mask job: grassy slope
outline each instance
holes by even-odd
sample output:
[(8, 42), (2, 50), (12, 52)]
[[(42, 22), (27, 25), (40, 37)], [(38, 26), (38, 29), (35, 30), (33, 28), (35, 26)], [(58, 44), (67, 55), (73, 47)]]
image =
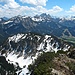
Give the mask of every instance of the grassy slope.
[(68, 42), (74, 43), (75, 45), (75, 37), (70, 36), (72, 37), (64, 36), (63, 35), (62, 39)]

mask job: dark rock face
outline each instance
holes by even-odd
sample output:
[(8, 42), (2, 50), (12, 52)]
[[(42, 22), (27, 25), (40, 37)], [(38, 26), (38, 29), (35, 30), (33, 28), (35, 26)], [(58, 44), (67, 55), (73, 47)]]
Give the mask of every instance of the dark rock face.
[(70, 58), (75, 59), (75, 47), (73, 50), (72, 48), (68, 55)]
[(14, 75), (12, 74), (17, 75), (16, 72), (16, 68), (15, 70), (14, 65), (7, 62), (5, 57), (4, 56), (0, 56), (0, 74), (3, 75), (7, 75), (5, 74), (10, 75)]
[[(59, 37), (63, 36), (63, 34), (69, 36), (71, 35), (68, 35), (69, 33), (73, 36), (75, 36), (74, 32), (75, 34), (74, 28), (75, 30), (75, 26), (74, 23), (75, 25), (75, 20), (67, 20), (65, 19), (63, 20), (59, 18), (53, 18), (49, 15), (45, 14), (40, 14), (42, 15), (37, 15), (32, 18), (32, 17), (21, 16), (17, 16), (12, 18), (8, 20), (1, 20), (0, 23), (0, 39), (4, 39), (0, 42), (4, 42), (2, 41), (4, 40), (10, 36), (14, 35), (18, 33), (32, 32), (36, 33), (47, 34), (51, 34), (56, 36)], [(66, 33), (63, 32), (67, 29), (69, 31)]]

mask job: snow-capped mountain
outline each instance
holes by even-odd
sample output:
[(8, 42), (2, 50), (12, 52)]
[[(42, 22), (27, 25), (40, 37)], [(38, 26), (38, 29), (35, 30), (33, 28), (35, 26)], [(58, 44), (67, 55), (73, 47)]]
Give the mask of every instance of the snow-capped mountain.
[[(48, 14), (42, 13), (44, 14), (38, 15), (33, 16), (35, 17), (25, 16), (16, 16), (12, 18), (9, 19), (5, 18), (0, 18), (0, 62), (1, 60), (0, 65), (0, 71), (4, 72), (1, 74), (6, 75), (12, 75), (10, 74), (17, 75), (31, 75), (31, 71), (29, 71), (28, 66), (31, 64), (35, 63), (35, 61), (40, 55), (41, 57), (41, 54), (48, 52), (54, 52), (56, 53), (61, 50), (66, 51), (68, 51), (70, 49), (70, 45), (68, 43), (61, 40), (57, 38), (56, 37), (56, 36), (60, 38), (63, 36), (71, 36), (69, 37), (75, 36), (75, 17), (65, 18), (59, 18), (53, 17)], [(70, 58), (73, 55), (74, 58), (74, 54), (72, 54), (74, 53), (70, 54)], [(5, 68), (8, 66), (9, 66), (9, 68)], [(1, 69), (1, 67), (5, 67), (4, 68)]]
[(51, 34), (56, 36), (60, 38), (60, 37), (65, 36), (75, 36), (75, 29), (74, 31), (75, 27), (75, 21), (74, 17), (70, 17), (70, 19), (63, 18), (59, 18), (53, 17), (48, 14), (42, 13), (44, 14), (39, 15), (35, 15), (34, 17), (27, 16), (23, 16), (19, 15), (11, 18), (7, 20), (5, 20), (2, 18), (1, 17), (0, 26), (0, 39), (2, 39), (2, 41), (0, 41), (0, 46), (5, 40), (6, 39), (11, 36), (19, 33), (31, 32), (43, 34)]
[[(2, 42), (7, 38), (10, 36), (20, 33), (31, 32), (43, 34), (50, 34), (54, 35), (58, 37), (62, 37), (63, 35), (70, 36), (69, 34), (71, 34), (71, 36), (75, 36), (75, 29), (74, 31), (75, 27), (75, 19), (68, 19), (68, 20), (65, 18), (60, 18), (52, 17), (48, 14), (44, 14), (46, 13), (39, 15), (35, 15), (34, 17), (26, 16), (19, 16), (21, 15), (13, 17), (5, 21), (2, 21), (1, 19), (0, 26), (0, 39), (5, 39), (1, 41)], [(1, 44), (3, 43), (0, 43)]]
[(2, 46), (1, 44), (0, 50), (1, 48), (0, 55), (7, 57), (6, 58), (7, 61), (9, 61), (7, 62), (11, 64), (12, 62), (15, 66), (15, 68), (19, 66), (21, 69), (17, 69), (16, 71), (17, 75), (30, 75), (31, 72), (29, 72), (28, 67), (28, 65), (33, 64), (37, 58), (39, 56), (44, 52), (55, 52), (53, 51), (58, 52), (56, 51), (61, 50), (65, 51), (69, 50), (70, 46), (66, 43), (62, 41), (61, 41), (57, 38), (53, 37), (55, 36), (47, 35), (40, 35), (32, 33), (28, 33), (24, 34), (17, 34), (8, 38)]

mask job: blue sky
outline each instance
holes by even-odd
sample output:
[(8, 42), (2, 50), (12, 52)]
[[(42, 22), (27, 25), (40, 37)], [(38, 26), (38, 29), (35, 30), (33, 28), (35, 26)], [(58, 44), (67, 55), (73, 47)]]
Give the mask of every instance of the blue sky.
[(48, 0), (47, 3), (46, 9), (47, 7), (49, 10), (49, 6), (51, 9), (51, 7), (56, 6), (56, 5), (61, 7), (62, 8), (66, 10), (69, 10), (71, 6), (73, 6), (75, 4), (75, 0)]
[(53, 16), (59, 16), (57, 17), (66, 16), (75, 16), (75, 0), (0, 0), (0, 17), (11, 17), (19, 15), (24, 15), (33, 16), (37, 14), (45, 13), (49, 14)]

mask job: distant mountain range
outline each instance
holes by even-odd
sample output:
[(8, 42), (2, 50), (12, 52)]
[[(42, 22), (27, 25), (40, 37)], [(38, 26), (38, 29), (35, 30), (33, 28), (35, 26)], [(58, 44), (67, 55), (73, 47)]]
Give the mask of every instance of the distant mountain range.
[(1, 41), (0, 42), (1, 42), (10, 36), (14, 35), (18, 33), (23, 33), (30, 32), (42, 34), (50, 34), (54, 35), (58, 37), (67, 36), (75, 36), (75, 18), (73, 17), (68, 19), (64, 18), (60, 18), (52, 17), (48, 14), (48, 15), (44, 13), (40, 15), (35, 15), (34, 17), (26, 16), (22, 16), (18, 15), (20, 16), (16, 16), (14, 17), (9, 19), (5, 18), (1, 18), (0, 21), (0, 37)]

